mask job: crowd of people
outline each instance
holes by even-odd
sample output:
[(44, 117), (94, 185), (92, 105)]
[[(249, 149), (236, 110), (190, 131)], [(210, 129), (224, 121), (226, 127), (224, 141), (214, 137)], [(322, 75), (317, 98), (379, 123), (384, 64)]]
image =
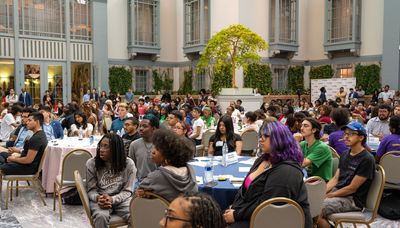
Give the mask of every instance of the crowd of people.
[[(318, 227), (328, 227), (327, 218), (334, 213), (362, 210), (366, 203), (367, 192), (374, 177), (375, 164), (386, 152), (400, 150), (400, 104), (393, 97), (385, 95), (389, 88), (385, 87), (376, 101), (356, 100), (363, 96), (361, 86), (347, 96), (342, 87), (334, 99), (327, 99), (325, 95), (313, 103), (308, 100), (275, 100), (264, 102), (258, 110), (245, 110), (240, 99), (231, 102), (225, 111), (221, 109), (216, 98), (202, 89), (198, 100), (187, 94), (183, 99), (166, 94), (151, 99), (143, 94), (136, 98), (130, 89), (125, 95), (125, 100), (118, 96), (108, 96), (104, 90), (99, 96), (95, 89), (87, 91), (81, 102), (74, 101), (64, 105), (60, 100), (54, 106), (49, 92), (40, 105), (26, 102), (28, 96), (22, 95), (22, 99), (16, 101), (14, 91), (10, 90), (3, 103), (4, 110), (1, 115), (0, 138), (2, 145), (0, 149), (0, 171), (5, 174), (34, 174), (48, 141), (69, 136), (89, 137), (96, 134), (103, 135), (98, 144), (96, 156), (87, 162), (87, 188), (95, 227), (107, 227), (112, 212), (126, 219), (129, 217), (129, 202), (132, 197), (146, 197), (146, 192), (152, 191), (171, 202), (164, 219), (159, 223), (166, 227), (172, 227), (174, 223), (189, 224), (195, 227), (248, 227), (251, 216), (255, 208), (264, 201), (274, 197), (287, 197), (297, 202), (303, 208), (305, 216), (305, 227), (313, 227), (306, 189), (303, 179), (305, 171), (308, 176), (318, 176), (327, 182), (326, 196), (321, 214), (317, 221)], [(209, 128), (216, 131), (210, 138), (207, 152), (209, 156), (220, 156), (225, 142), (229, 151), (234, 151), (239, 155), (250, 155), (258, 157), (248, 173), (230, 208), (223, 212), (210, 196), (199, 193), (193, 168), (188, 163), (196, 154), (196, 147), (202, 143), (202, 136)], [(248, 131), (256, 131), (259, 135), (259, 152), (242, 151), (242, 134)], [(375, 157), (367, 142), (370, 136), (381, 140)], [(332, 173), (332, 147), (340, 155), (339, 166), (336, 172)]]

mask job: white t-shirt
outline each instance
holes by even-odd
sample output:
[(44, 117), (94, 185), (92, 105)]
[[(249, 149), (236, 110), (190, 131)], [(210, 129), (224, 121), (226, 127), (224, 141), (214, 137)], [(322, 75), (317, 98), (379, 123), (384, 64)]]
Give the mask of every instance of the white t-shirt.
[[(86, 135), (86, 132), (89, 131), (93, 132), (93, 125), (89, 123), (87, 123), (87, 128), (85, 129), (83, 129), (83, 135)], [(72, 124), (71, 127), (71, 132), (78, 131), (79, 131), (79, 130), (75, 124)]]
[(383, 101), (387, 101), (389, 98), (393, 98), (393, 95), (390, 91), (386, 92), (385, 91), (381, 92), (378, 96), (378, 99), (383, 99)]
[(16, 122), (14, 117), (11, 113), (7, 113), (4, 117), (2, 121), (0, 127), (1, 125), (0, 132), (0, 140), (4, 141), (8, 141), (11, 133), (15, 128), (10, 124), (15, 124)]
[(204, 123), (204, 121), (200, 118), (199, 117), (196, 121), (195, 119), (192, 127), (193, 129), (193, 134), (196, 130), (196, 128), (200, 126), (200, 132), (199, 136), (194, 139), (201, 140), (202, 138)]

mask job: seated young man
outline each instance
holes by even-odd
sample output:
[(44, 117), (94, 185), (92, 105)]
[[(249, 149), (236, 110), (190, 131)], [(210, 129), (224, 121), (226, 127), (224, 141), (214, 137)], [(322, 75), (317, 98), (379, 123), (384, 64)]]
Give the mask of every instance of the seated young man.
[(42, 114), (38, 112), (34, 112), (29, 114), (29, 116), (26, 122), (26, 127), (34, 133), (31, 138), (25, 141), (24, 145), (23, 150), (20, 157), (12, 156), (8, 157), (5, 164), (0, 165), (0, 170), (6, 175), (25, 175), (34, 174), (37, 170), (45, 149), (47, 145), (47, 141), (46, 136), (44, 132), (41, 127), (44, 119)]
[(363, 146), (366, 141), (366, 129), (358, 122), (353, 121), (348, 124), (344, 127), (344, 138), (345, 142), (349, 147), (351, 149), (340, 156), (339, 167), (334, 177), (327, 184), (326, 198), (324, 201), (322, 211), (318, 221), (318, 227), (330, 227), (327, 219), (331, 214), (355, 211), (361, 211), (365, 206), (368, 192), (374, 177), (375, 169), (375, 163), (374, 158)]

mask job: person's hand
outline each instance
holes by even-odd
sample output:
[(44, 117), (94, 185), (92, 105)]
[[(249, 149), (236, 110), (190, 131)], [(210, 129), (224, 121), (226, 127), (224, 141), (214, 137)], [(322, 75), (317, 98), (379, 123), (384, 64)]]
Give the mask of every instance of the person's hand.
[(232, 209), (227, 209), (223, 215), (223, 217), (226, 223), (229, 224), (233, 223), (235, 222), (233, 212), (235, 211)]
[(111, 196), (109, 196), (106, 194), (102, 195), (97, 197), (97, 202), (100, 208), (104, 209), (108, 209), (112, 208), (112, 200)]
[(333, 192), (330, 192), (326, 194), (326, 198), (331, 198), (335, 197)]
[(139, 189), (141, 188), (137, 189), (135, 193), (137, 197), (145, 198), (146, 197), (145, 190), (143, 189)]
[(299, 142), (303, 140), (303, 137), (301, 133), (297, 133), (293, 134), (293, 136), (297, 142)]
[(382, 132), (381, 132), (376, 135), (378, 138), (380, 142), (383, 138), (384, 136), (384, 134)]
[(329, 139), (329, 135), (327, 134), (323, 134), (320, 140), (324, 142), (327, 142)]
[(7, 159), (7, 163), (15, 162), (16, 157), (13, 156), (9, 156)]

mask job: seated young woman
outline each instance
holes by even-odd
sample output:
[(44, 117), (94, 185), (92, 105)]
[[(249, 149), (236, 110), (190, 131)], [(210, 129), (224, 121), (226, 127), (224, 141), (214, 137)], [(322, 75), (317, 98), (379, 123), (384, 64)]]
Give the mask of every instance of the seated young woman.
[(82, 136), (85, 137), (90, 137), (88, 136), (92, 135), (93, 129), (93, 125), (89, 123), (88, 123), (86, 115), (82, 112), (78, 112), (74, 114), (75, 123), (71, 125), (70, 136), (79, 136), (79, 132), (81, 127), (82, 129)]
[(208, 154), (211, 155), (218, 156), (222, 155), (222, 151), (223, 145), (226, 142), (228, 146), (228, 151), (230, 152), (235, 151), (239, 155), (241, 154), (242, 146), (242, 140), (241, 136), (235, 133), (234, 134), (234, 129), (232, 119), (229, 115), (223, 115), (219, 120), (217, 126), (216, 132), (209, 140)]
[(222, 217), (221, 210), (219, 206), (212, 198), (212, 197), (205, 193), (195, 192), (190, 192), (182, 195), (173, 200), (166, 211), (164, 218), (162, 218), (160, 222), (160, 226), (165, 228), (190, 227), (197, 228), (195, 227), (212, 228), (220, 228), (227, 227)]
[(233, 203), (230, 209), (226, 210), (223, 216), (226, 222), (231, 225), (228, 227), (248, 227), (251, 216), (255, 208), (264, 201), (276, 197), (284, 197), (289, 198), (297, 202), (303, 208), (305, 216), (305, 227), (310, 228), (312, 224), (306, 188), (303, 179), (303, 174), (301, 166), (303, 160), (303, 156), (297, 143), (288, 128), (277, 121), (264, 124), (261, 130), (261, 135), (260, 142), (263, 153), (254, 163), (246, 177), (244, 182), (236, 195)]
[(96, 157), (90, 159), (86, 164), (87, 169), (86, 176), (87, 181), (86, 186), (95, 227), (98, 228), (108, 227), (110, 218), (110, 214), (115, 214), (127, 220), (128, 220), (130, 215), (129, 206), (133, 193), (133, 184), (135, 180), (137, 170), (133, 161), (129, 158), (127, 158), (124, 148), (124, 144), (121, 137), (113, 133), (107, 133), (99, 142), (97, 150)]
[(159, 195), (171, 202), (173, 200), (181, 194), (187, 192), (198, 192), (194, 170), (186, 163), (192, 158), (190, 157), (194, 154), (193, 150), (193, 146), (187, 141), (177, 136), (173, 131), (165, 129), (159, 129), (154, 132), (153, 139), (153, 150), (151, 154), (151, 158), (159, 167), (142, 180), (136, 193), (137, 196), (142, 197), (146, 197), (146, 191), (150, 191)]

